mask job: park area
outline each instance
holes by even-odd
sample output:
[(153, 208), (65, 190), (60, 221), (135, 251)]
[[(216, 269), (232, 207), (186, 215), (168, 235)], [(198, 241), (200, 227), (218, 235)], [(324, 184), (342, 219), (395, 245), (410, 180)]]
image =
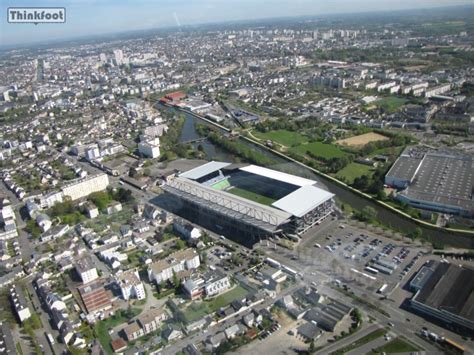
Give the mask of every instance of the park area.
[(189, 323), (196, 321), (204, 317), (217, 311), (221, 308), (227, 306), (235, 300), (240, 300), (246, 297), (248, 293), (246, 289), (239, 285), (238, 285), (231, 290), (221, 295), (216, 297), (209, 300), (199, 301), (198, 302), (194, 301), (186, 307), (186, 309), (182, 310), (185, 319)]
[(372, 103), (379, 108), (383, 109), (386, 113), (393, 113), (397, 112), (400, 108), (408, 102), (408, 100), (404, 98), (393, 96), (389, 96), (380, 99)]
[(336, 178), (349, 184), (353, 183), (355, 179), (364, 175), (371, 176), (373, 172), (373, 168), (370, 166), (353, 162), (349, 164), (335, 174)]
[(286, 130), (277, 130), (265, 132), (265, 133), (256, 130), (252, 131), (252, 135), (259, 139), (266, 140), (270, 140), (284, 146), (289, 147), (305, 143), (307, 143), (307, 138), (298, 132), (294, 132)]
[(265, 132), (260, 132), (255, 130), (250, 133), (259, 140), (269, 140), (280, 145), (283, 151), (289, 151), (296, 154), (304, 156), (309, 154), (316, 159), (329, 160), (335, 158), (340, 158), (348, 155), (341, 148), (333, 144), (330, 144), (317, 141), (313, 142), (309, 142), (307, 137), (299, 133), (286, 130), (277, 130)]
[(365, 145), (370, 142), (372, 142), (388, 140), (389, 138), (383, 135), (377, 133), (371, 132), (359, 135), (337, 141), (336, 143), (340, 145), (347, 146), (354, 148), (361, 147)]

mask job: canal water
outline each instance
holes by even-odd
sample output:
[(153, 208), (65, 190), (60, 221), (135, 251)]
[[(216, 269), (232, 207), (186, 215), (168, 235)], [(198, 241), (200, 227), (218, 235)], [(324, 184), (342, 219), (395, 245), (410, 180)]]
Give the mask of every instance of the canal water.
[[(269, 157), (275, 161), (274, 165), (267, 167), (277, 170), (312, 179), (325, 186), (330, 191), (335, 194), (339, 201), (350, 205), (353, 209), (360, 210), (367, 206), (373, 207), (377, 212), (377, 219), (403, 233), (408, 233), (419, 227), (422, 229), (424, 239), (436, 243), (443, 245), (462, 248), (474, 248), (474, 238), (465, 234), (433, 229), (424, 226), (420, 226), (413, 222), (360, 196), (355, 193), (340, 186), (331, 181), (317, 175), (309, 169), (287, 160), (261, 147), (241, 139), (241, 142), (251, 147), (255, 150)], [(239, 161), (238, 158), (219, 147), (216, 146), (208, 140), (192, 143), (196, 149), (199, 144), (202, 145), (207, 160), (212, 160), (234, 162)], [(180, 142), (190, 141), (195, 139), (202, 138), (196, 130), (196, 123), (203, 124), (209, 124), (185, 112), (185, 122), (180, 137)]]

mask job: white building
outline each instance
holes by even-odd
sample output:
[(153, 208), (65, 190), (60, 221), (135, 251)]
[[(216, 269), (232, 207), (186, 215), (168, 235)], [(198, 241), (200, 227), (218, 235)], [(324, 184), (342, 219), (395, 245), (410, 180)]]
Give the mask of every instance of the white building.
[(122, 204), (120, 202), (116, 202), (107, 207), (107, 211), (106, 211), (109, 215), (114, 213), (122, 211)]
[(79, 260), (78, 260), (75, 267), (77, 273), (81, 279), (84, 284), (85, 284), (97, 279), (99, 276), (96, 268), (93, 264), (91, 260), (88, 258), (84, 258)]
[(71, 200), (76, 200), (85, 197), (94, 192), (102, 191), (106, 189), (109, 184), (108, 174), (101, 173), (93, 176), (89, 176), (85, 178), (79, 179), (69, 185), (63, 187), (62, 189), (63, 195), (71, 198)]
[(36, 222), (42, 232), (46, 232), (47, 231), (51, 228), (52, 224), (52, 223), (48, 215), (44, 214), (38, 214), (36, 218)]
[(123, 297), (125, 300), (129, 300), (131, 298), (135, 298), (139, 300), (145, 299), (146, 297), (144, 286), (140, 279), (138, 271), (135, 269), (131, 269), (133, 270), (128, 270), (116, 276), (115, 281), (120, 289)]
[(185, 292), (189, 298), (194, 299), (198, 298), (202, 296), (211, 297), (216, 296), (228, 290), (231, 286), (229, 278), (225, 275), (219, 272), (215, 271), (216, 272), (209, 272), (201, 276), (193, 278), (187, 279), (183, 284), (183, 288)]
[(63, 193), (61, 192), (55, 191), (43, 196), (42, 195), (39, 202), (41, 208), (51, 208), (54, 204), (63, 202)]
[(15, 285), (13, 285), (10, 289), (10, 297), (19, 320), (22, 322), (27, 319), (31, 317), (31, 313), (25, 298), (22, 291)]
[(169, 280), (173, 277), (173, 273), (179, 274), (177, 273), (187, 270), (193, 270), (199, 267), (200, 263), (200, 259), (198, 254), (193, 248), (189, 248), (184, 250), (176, 252), (170, 255), (165, 259), (160, 260), (150, 265), (149, 264), (148, 272), (149, 280), (158, 284), (164, 281)]
[(188, 223), (181, 220), (175, 219), (173, 222), (173, 226), (176, 231), (180, 234), (187, 240), (193, 242), (197, 241), (201, 236), (202, 235), (201, 230), (195, 227)]
[(157, 136), (156, 138), (144, 141), (144, 142), (139, 143), (138, 148), (139, 151), (143, 156), (151, 158), (156, 158), (160, 156), (160, 146), (159, 139)]
[(114, 55), (114, 58), (117, 65), (119, 65), (123, 64), (124, 60), (123, 51), (121, 50), (115, 50), (113, 51)]
[(89, 160), (94, 160), (101, 157), (99, 156), (101, 156), (99, 148), (96, 146), (97, 147), (92, 147), (85, 152), (86, 158)]

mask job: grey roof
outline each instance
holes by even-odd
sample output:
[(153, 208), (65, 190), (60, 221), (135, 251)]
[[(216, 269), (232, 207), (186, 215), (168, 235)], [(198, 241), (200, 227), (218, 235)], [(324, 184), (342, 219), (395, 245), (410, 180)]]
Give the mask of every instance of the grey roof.
[(320, 330), (320, 328), (315, 324), (311, 322), (307, 322), (298, 327), (297, 330), (298, 334), (299, 334), (308, 339), (313, 339), (319, 334)]
[(410, 287), (414, 288), (418, 290), (422, 288), (430, 278), (434, 271), (433, 266), (432, 268), (432, 263), (429, 265), (425, 265), (420, 269), (416, 275), (412, 280), (410, 283)]
[(406, 189), (401, 194), (411, 200), (424, 201), (434, 204), (452, 206), (456, 208), (461, 208), (468, 211), (474, 209), (474, 202), (471, 197), (474, 184), (474, 166), (472, 157), (468, 156), (434, 153), (428, 153), (423, 160), (421, 165), (412, 184)]
[(456, 315), (474, 323), (474, 269), (445, 263), (438, 263), (430, 278), (425, 283), (420, 291), (415, 296), (413, 300), (438, 310)]
[(272, 205), (297, 217), (301, 217), (315, 208), (334, 197), (334, 194), (312, 185), (306, 185), (275, 202)]
[(178, 176), (183, 177), (193, 180), (196, 180), (207, 175), (226, 167), (230, 165), (231, 165), (231, 163), (211, 161), (203, 165), (197, 167), (181, 174)]
[(411, 181), (413, 178), (422, 160), (421, 158), (401, 155), (395, 162), (386, 175), (392, 177), (394, 177), (400, 180), (406, 180)]

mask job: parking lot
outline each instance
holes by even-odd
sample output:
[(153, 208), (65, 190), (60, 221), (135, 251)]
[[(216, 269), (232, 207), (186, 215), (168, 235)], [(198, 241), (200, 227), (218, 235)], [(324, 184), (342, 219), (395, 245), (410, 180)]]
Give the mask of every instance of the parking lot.
[[(400, 283), (413, 268), (415, 264), (427, 250), (423, 248), (404, 242), (396, 241), (371, 232), (361, 232), (356, 228), (341, 224), (335, 229), (321, 236), (314, 241), (313, 249), (321, 249), (321, 253), (326, 253), (350, 267), (351, 272), (355, 273), (360, 277), (364, 277), (366, 282), (369, 286), (370, 291), (382, 294), (388, 294)], [(331, 263), (335, 266), (337, 263)]]

